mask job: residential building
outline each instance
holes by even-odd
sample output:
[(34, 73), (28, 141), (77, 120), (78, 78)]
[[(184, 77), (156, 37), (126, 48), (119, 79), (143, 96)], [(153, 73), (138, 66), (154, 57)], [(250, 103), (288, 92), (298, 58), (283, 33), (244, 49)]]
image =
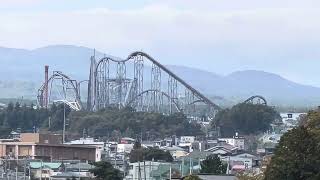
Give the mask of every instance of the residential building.
[(195, 142), (195, 136), (181, 136), (180, 139), (180, 143), (191, 143)]
[(130, 153), (133, 148), (134, 144), (118, 144), (117, 147), (117, 153)]
[(96, 154), (97, 160), (101, 160), (102, 158), (102, 154), (105, 149), (105, 143), (103, 142), (98, 142), (93, 139), (95, 138), (91, 138), (87, 137), (88, 138), (81, 138), (78, 140), (74, 140), (63, 144), (69, 145), (86, 146), (91, 146), (96, 148), (97, 149)]
[(218, 145), (213, 147), (206, 150), (204, 151), (206, 152), (210, 152), (211, 154), (224, 155), (224, 156), (227, 155), (237, 154), (239, 150), (239, 148), (231, 145), (229, 144), (221, 144), (223, 145)]
[(236, 133), (236, 135), (231, 138), (218, 138), (219, 141), (224, 141), (229, 144), (233, 146), (238, 148), (240, 150), (245, 150), (245, 138), (238, 135), (238, 133)]
[(30, 162), (29, 164), (31, 172), (34, 176), (34, 178), (39, 179), (50, 179), (50, 177), (56, 175), (59, 171), (62, 163), (58, 162), (59, 163), (45, 162), (38, 161), (36, 162)]
[(40, 159), (44, 161), (59, 160), (71, 160), (94, 161), (100, 161), (102, 156), (99, 156), (99, 149), (93, 146), (79, 145), (75, 145), (61, 144), (61, 135), (56, 135), (33, 133), (22, 133), (19, 141), (13, 142), (15, 141), (8, 142), (4, 141), (0, 142), (0, 157), (6, 158), (19, 159), (23, 158)]

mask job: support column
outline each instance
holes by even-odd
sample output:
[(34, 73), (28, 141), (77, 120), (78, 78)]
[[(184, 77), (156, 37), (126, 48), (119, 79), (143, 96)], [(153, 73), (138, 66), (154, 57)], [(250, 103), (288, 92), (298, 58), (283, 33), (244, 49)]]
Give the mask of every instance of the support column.
[(35, 159), (35, 145), (32, 145), (31, 156), (32, 159)]
[(17, 145), (15, 145), (15, 158), (18, 159), (19, 157), (19, 146)]

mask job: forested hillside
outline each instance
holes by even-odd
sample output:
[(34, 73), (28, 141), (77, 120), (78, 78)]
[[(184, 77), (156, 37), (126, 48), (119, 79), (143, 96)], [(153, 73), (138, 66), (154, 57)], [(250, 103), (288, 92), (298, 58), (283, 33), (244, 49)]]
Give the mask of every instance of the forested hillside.
[[(108, 108), (97, 112), (79, 111), (71, 111), (66, 105), (65, 114), (66, 114), (67, 134), (71, 136), (82, 136), (83, 132), (92, 137), (110, 137), (108, 138), (130, 137), (143, 136), (144, 138), (151, 139), (170, 137), (173, 135), (181, 136), (182, 135), (204, 135), (199, 124), (194, 123), (190, 123), (184, 115), (180, 113), (169, 115), (164, 115), (156, 113), (136, 112), (132, 108), (127, 108), (120, 110), (113, 108)], [(63, 127), (64, 107), (62, 104), (57, 105), (53, 105), (48, 109), (40, 109), (36, 108), (31, 104), (30, 106), (24, 105), (22, 106), (18, 103), (14, 104), (10, 103), (8, 107), (0, 110), (0, 134), (3, 138), (12, 130), (20, 130), (23, 132), (32, 132), (40, 130), (42, 131), (61, 132)]]

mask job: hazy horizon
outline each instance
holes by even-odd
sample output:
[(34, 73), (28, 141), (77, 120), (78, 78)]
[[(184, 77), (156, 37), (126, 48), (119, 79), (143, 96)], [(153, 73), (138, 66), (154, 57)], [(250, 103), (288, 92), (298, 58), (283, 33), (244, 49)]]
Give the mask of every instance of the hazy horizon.
[(320, 2), (311, 0), (301, 2), (297, 0), (273, 0), (266, 2), (257, 2), (253, 0), (244, 0), (240, 2), (216, 0), (205, 0), (200, 3), (191, 0), (163, 1), (158, 0), (122, 1), (108, 1), (94, 0), (90, 1), (80, 0), (75, 1), (49, 0), (2, 0), (0, 10), (0, 40), (0, 46), (14, 48), (33, 49), (56, 44), (68, 44), (93, 48), (115, 56), (124, 57), (132, 51), (143, 50), (159, 60), (164, 64), (179, 65), (196, 68), (224, 75), (237, 71), (248, 70), (260, 70), (277, 74), (298, 83), (320, 87), (319, 71), (318, 70), (320, 54), (320, 36), (318, 32), (320, 28), (320, 22), (316, 19), (320, 14), (318, 10)]

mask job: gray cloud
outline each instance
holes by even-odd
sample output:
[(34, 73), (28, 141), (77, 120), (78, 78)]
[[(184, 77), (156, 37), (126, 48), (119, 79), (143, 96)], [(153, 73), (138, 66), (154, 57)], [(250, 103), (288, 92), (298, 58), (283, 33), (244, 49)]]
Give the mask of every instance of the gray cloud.
[(0, 13), (0, 41), (2, 46), (25, 48), (33, 48), (53, 44), (74, 44), (97, 48), (103, 51), (120, 56), (124, 56), (131, 51), (141, 49), (148, 52), (162, 61), (166, 64), (181, 64), (200, 68), (220, 73), (228, 73), (235, 70), (250, 69), (258, 69), (278, 73), (296, 81), (320, 86), (320, 81), (313, 76), (318, 70), (313, 66), (305, 65), (306, 61), (316, 64), (319, 57), (320, 24), (318, 20), (320, 13), (315, 7), (319, 7), (319, 3), (315, 1), (278, 1), (272, 0), (264, 3), (251, 0), (237, 1), (226, 0), (222, 1), (214, 0), (205, 0), (199, 4), (194, 1), (157, 1), (140, 8), (115, 10), (106, 8), (94, 9), (81, 9), (76, 11), (20, 13)]

